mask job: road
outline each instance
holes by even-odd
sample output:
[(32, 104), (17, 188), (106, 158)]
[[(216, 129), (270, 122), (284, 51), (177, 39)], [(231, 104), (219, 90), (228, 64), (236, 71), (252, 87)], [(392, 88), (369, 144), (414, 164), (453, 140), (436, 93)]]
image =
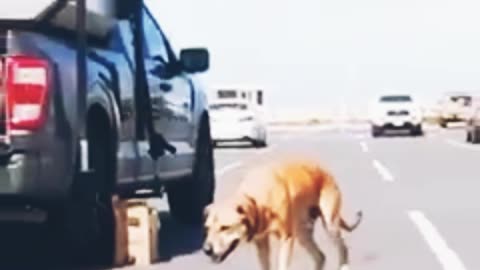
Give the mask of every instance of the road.
[[(480, 145), (469, 145), (463, 142), (465, 135), (463, 129), (448, 129), (428, 128), (425, 137), (391, 136), (374, 139), (370, 136), (367, 128), (342, 127), (336, 128), (281, 130), (271, 131), (269, 147), (259, 150), (248, 147), (222, 147), (215, 150), (215, 157), (217, 180), (216, 200), (220, 200), (230, 195), (238, 185), (246, 169), (265, 160), (294, 153), (313, 156), (327, 166), (336, 176), (343, 194), (346, 220), (353, 220), (358, 209), (364, 212), (363, 222), (358, 229), (346, 237), (351, 256), (351, 269), (366, 270), (398, 270), (411, 269), (434, 270), (475, 270), (480, 269), (476, 245), (480, 239), (477, 231), (480, 226), (480, 198), (477, 194), (480, 187), (479, 179), (480, 171), (476, 165), (480, 160)], [(222, 264), (214, 266), (200, 250), (202, 243), (202, 230), (179, 224), (169, 217), (165, 198), (154, 201), (160, 210), (161, 226), (159, 239), (162, 262), (146, 267), (126, 267), (121, 269), (175, 270), (192, 269), (242, 270), (247, 269), (260, 269), (252, 246), (243, 245)], [(331, 243), (324, 235), (321, 225), (317, 224), (315, 238), (327, 255), (327, 269), (335, 269), (336, 256)], [(313, 263), (303, 250), (296, 245), (290, 270), (313, 269)], [(38, 241), (25, 234), (29, 242), (18, 247), (21, 252), (13, 252), (21, 262), (26, 247), (34, 249)], [(2, 261), (6, 257), (3, 252), (0, 257)]]
[[(476, 230), (480, 225), (480, 197), (476, 195), (480, 186), (478, 180), (480, 172), (475, 165), (480, 161), (480, 146), (464, 144), (464, 131), (457, 129), (451, 130), (429, 129), (424, 137), (391, 136), (375, 139), (370, 137), (367, 129), (347, 129), (341, 130), (315, 130), (277, 131), (270, 136), (270, 146), (262, 150), (228, 147), (216, 149), (217, 185), (216, 199), (221, 200), (233, 192), (246, 168), (263, 160), (291, 153), (307, 154), (316, 157), (332, 170), (337, 177), (345, 199), (345, 217), (349, 220), (354, 220), (354, 212), (360, 209), (364, 211), (363, 223), (346, 238), (351, 251), (351, 269), (366, 270), (404, 269), (445, 270), (471, 270), (480, 269), (480, 264), (475, 245), (480, 237)], [(246, 245), (240, 248), (221, 265), (212, 265), (199, 249), (201, 245), (200, 230), (179, 225), (168, 219), (167, 214), (162, 214), (162, 228), (160, 237), (162, 258), (162, 263), (139, 269), (179, 270), (194, 267), (198, 269), (259, 269), (253, 247)], [(318, 223), (315, 237), (327, 255), (327, 269), (335, 269), (336, 255)], [(313, 269), (313, 264), (304, 251), (297, 246), (295, 250), (291, 269)], [(164, 201), (159, 201), (159, 208), (168, 211)]]

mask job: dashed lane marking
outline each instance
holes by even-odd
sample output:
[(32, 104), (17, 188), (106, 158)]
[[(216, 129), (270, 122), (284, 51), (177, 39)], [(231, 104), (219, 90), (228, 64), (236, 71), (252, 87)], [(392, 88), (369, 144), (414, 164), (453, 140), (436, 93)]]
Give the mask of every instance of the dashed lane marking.
[(466, 268), (461, 260), (454, 250), (448, 246), (448, 245), (435, 226), (426, 217), (421, 211), (416, 210), (408, 211), (408, 216), (415, 225), (418, 230), (442, 266), (444, 270), (466, 270)]

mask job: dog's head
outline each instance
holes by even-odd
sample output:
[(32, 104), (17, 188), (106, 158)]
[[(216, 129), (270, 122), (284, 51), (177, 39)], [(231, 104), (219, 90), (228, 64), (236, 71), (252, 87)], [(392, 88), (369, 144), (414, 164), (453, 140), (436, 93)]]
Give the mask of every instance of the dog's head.
[(206, 237), (203, 248), (204, 253), (211, 258), (214, 263), (222, 263), (236, 248), (241, 242), (250, 240), (254, 224), (254, 206), (251, 201), (240, 201), (238, 202), (229, 202), (221, 204), (211, 204), (205, 208), (205, 227)]

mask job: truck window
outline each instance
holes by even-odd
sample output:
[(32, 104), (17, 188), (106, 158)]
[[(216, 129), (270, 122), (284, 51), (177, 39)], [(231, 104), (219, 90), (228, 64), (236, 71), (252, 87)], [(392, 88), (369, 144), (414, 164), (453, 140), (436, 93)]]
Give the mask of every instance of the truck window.
[(144, 34), (146, 41), (146, 48), (145, 57), (150, 58), (156, 56), (160, 56), (165, 63), (169, 63), (169, 56), (167, 46), (163, 34), (152, 16), (148, 11), (149, 10), (144, 9), (143, 20), (144, 26)]

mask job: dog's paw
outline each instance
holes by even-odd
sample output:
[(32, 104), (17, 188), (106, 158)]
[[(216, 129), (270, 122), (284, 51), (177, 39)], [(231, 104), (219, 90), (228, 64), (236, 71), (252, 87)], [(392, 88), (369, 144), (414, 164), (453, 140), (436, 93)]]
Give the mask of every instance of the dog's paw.
[(349, 266), (346, 264), (342, 265), (339, 269), (340, 270), (350, 270)]

